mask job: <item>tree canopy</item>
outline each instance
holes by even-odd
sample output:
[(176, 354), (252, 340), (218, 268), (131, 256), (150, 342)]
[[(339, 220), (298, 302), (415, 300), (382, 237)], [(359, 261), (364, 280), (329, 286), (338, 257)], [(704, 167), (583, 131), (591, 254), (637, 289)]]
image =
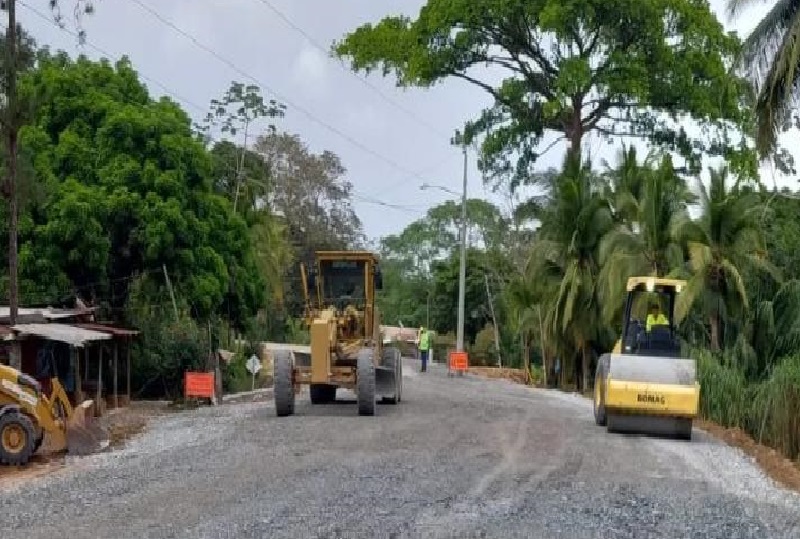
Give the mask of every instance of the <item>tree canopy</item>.
[[(488, 91), (495, 103), (466, 125), (464, 143), (483, 136), (481, 168), (501, 178), (512, 175), (517, 182), (527, 180), (538, 157), (547, 149), (540, 147), (545, 134), (552, 131), (569, 140), (571, 149), (579, 153), (584, 136), (594, 131), (607, 139), (628, 136), (645, 138), (659, 147), (679, 152), (695, 172), (700, 169), (703, 155), (722, 155), (735, 160), (740, 170), (755, 176), (754, 161), (745, 148), (741, 135), (748, 132), (747, 85), (729, 70), (739, 46), (736, 36), (725, 31), (704, 0), (525, 0), (428, 0), (416, 18), (390, 15), (376, 24), (363, 24), (334, 45), (336, 55), (350, 60), (354, 70), (395, 75), (398, 85), (428, 87), (449, 78), (461, 79)], [(501, 83), (493, 84), (476, 69), (487, 65), (506, 73)], [(695, 135), (674, 121), (680, 119), (692, 119), (705, 126), (701, 135)]]

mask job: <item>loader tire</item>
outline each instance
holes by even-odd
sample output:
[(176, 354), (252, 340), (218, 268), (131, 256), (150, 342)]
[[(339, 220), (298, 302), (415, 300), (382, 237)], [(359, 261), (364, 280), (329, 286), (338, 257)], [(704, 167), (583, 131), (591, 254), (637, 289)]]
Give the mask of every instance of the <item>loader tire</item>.
[(27, 463), (35, 451), (35, 430), (32, 421), (24, 414), (13, 412), (0, 416), (0, 463), (7, 465), (23, 465)]
[(393, 369), (395, 376), (395, 391), (393, 396), (389, 397), (383, 397), (381, 402), (389, 404), (396, 404), (400, 402), (402, 398), (402, 362), (400, 350), (394, 347), (388, 347), (383, 350), (383, 366)]
[(35, 440), (34, 444), (34, 448), (33, 452), (34, 454), (38, 451), (42, 444), (44, 440), (44, 432), (42, 432), (41, 436), (40, 436)]
[(336, 394), (337, 386), (326, 384), (311, 384), (309, 389), (311, 404), (328, 404), (334, 402), (336, 398)]
[(294, 367), (291, 354), (288, 350), (276, 350), (273, 355), (274, 361), (274, 374), (273, 391), (276, 414), (279, 417), (285, 417), (293, 414), (295, 407), (294, 378), (293, 373)]
[(369, 348), (360, 349), (357, 359), (357, 395), (358, 413), (362, 416), (373, 416), (375, 413), (376, 401), (376, 379), (375, 366), (373, 362), (373, 350)]

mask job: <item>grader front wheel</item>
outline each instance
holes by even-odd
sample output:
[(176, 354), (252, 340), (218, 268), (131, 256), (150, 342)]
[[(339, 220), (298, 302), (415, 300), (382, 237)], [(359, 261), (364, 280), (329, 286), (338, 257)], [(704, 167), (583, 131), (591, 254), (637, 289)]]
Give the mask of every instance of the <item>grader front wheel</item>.
[(358, 414), (364, 416), (371, 416), (375, 414), (376, 400), (376, 379), (375, 366), (373, 360), (373, 349), (365, 348), (360, 351), (357, 358), (357, 394)]
[(274, 375), (273, 390), (276, 413), (277, 416), (281, 417), (293, 415), (295, 407), (294, 378), (293, 374), (294, 366), (292, 359), (291, 352), (287, 350), (276, 350), (273, 355), (274, 361)]

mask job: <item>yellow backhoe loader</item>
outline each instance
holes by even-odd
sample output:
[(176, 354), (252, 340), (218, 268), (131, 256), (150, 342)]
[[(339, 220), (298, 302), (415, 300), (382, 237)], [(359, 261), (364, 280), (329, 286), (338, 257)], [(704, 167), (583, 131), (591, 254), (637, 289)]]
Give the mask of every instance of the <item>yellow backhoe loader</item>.
[(101, 450), (109, 445), (109, 436), (93, 419), (88, 412), (93, 404), (93, 400), (86, 400), (76, 407), (72, 406), (63, 387), (57, 378), (51, 378), (52, 391), (50, 396), (45, 395), (37, 380), (9, 366), (0, 365), (0, 465), (25, 465), (40, 448), (43, 452), (54, 453), (66, 451), (71, 454), (84, 455)]
[(600, 357), (596, 368), (594, 390), (594, 417), (597, 425), (606, 426), (609, 432), (638, 432), (667, 435), (690, 440), (692, 435), (692, 424), (699, 411), (700, 385), (697, 380), (696, 365), (694, 360), (681, 357), (680, 344), (676, 336), (676, 326), (674, 314), (676, 299), (686, 285), (684, 281), (652, 277), (631, 277), (627, 283), (627, 299), (624, 312), (622, 334), (613, 351)]
[(276, 413), (279, 417), (294, 414), (296, 395), (304, 384), (309, 386), (312, 405), (334, 402), (338, 388), (345, 388), (356, 392), (358, 415), (371, 416), (375, 414), (377, 399), (389, 404), (398, 404), (402, 398), (402, 365), (400, 349), (384, 345), (381, 333), (381, 317), (375, 301), (375, 291), (382, 289), (382, 277), (377, 256), (369, 251), (319, 251), (312, 269), (308, 272), (305, 264), (300, 267), (306, 306), (305, 321), (310, 331), (311, 346), (288, 345), (280, 343), (263, 343), (272, 353), (274, 360), (274, 396)]

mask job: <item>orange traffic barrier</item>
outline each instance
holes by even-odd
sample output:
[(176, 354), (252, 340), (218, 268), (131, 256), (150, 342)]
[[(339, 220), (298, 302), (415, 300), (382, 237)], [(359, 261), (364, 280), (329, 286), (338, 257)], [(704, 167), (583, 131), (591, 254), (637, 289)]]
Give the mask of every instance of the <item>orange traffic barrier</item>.
[(456, 372), (462, 374), (468, 370), (468, 356), (467, 352), (463, 352), (451, 351), (449, 354), (449, 373)]
[(213, 399), (215, 393), (214, 372), (191, 372), (187, 371), (185, 375), (184, 391), (186, 399), (192, 397)]

